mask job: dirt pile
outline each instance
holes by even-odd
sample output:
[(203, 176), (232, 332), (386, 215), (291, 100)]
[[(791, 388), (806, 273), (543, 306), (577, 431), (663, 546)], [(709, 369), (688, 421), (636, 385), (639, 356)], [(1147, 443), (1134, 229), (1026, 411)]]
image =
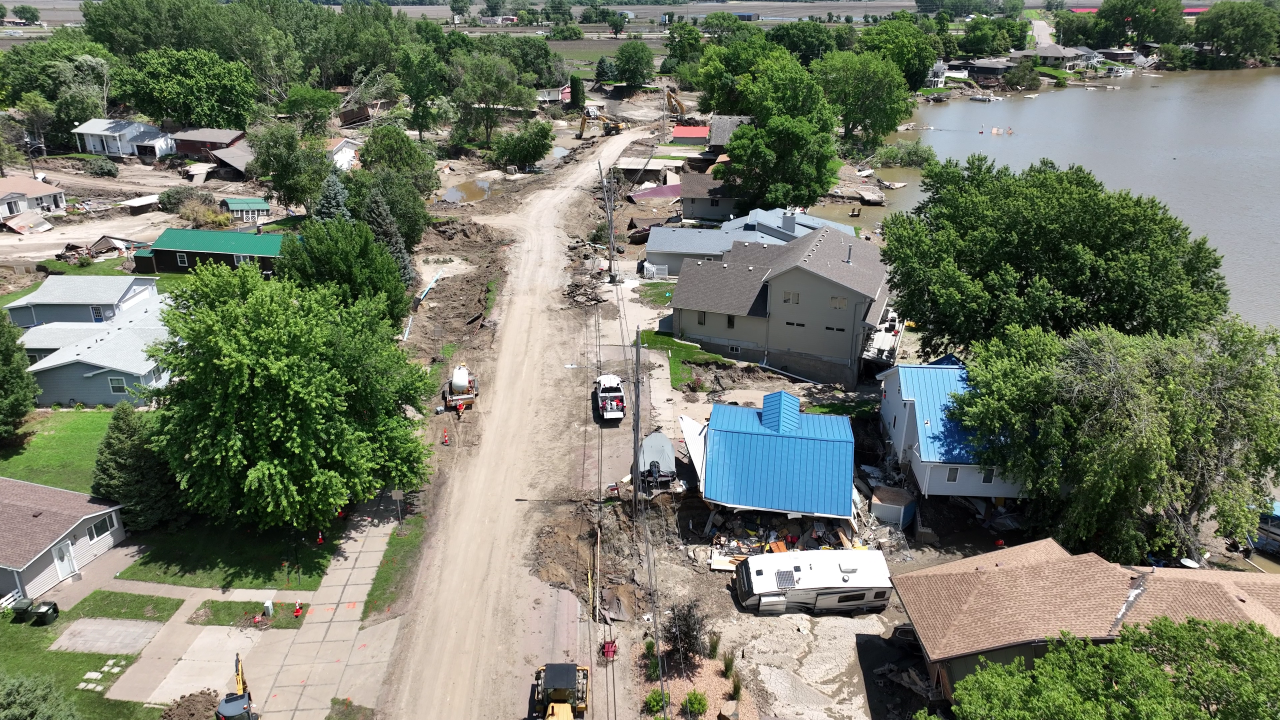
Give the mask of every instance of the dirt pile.
[(214, 690), (206, 689), (199, 692), (182, 696), (172, 705), (165, 710), (161, 716), (161, 720), (207, 720), (213, 716), (219, 701), (219, 696)]

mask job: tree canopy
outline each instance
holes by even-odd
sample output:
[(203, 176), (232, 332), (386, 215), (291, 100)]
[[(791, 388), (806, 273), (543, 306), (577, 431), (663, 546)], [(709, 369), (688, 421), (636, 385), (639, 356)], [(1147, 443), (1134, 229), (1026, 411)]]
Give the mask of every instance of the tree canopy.
[(930, 39), (916, 24), (903, 20), (896, 19), (876, 24), (862, 31), (856, 40), (856, 49), (860, 52), (879, 52), (899, 66), (911, 90), (920, 89), (937, 57)]
[(873, 148), (879, 146), (887, 136), (912, 114), (915, 104), (902, 72), (894, 63), (877, 54), (868, 53), (858, 54), (842, 51), (828, 54), (810, 68), (843, 122), (845, 139), (852, 139), (856, 133), (865, 146)]
[(80, 720), (81, 717), (71, 699), (48, 677), (31, 677), (0, 673), (0, 716), (8, 720)]
[(952, 160), (925, 169), (923, 185), (928, 197), (910, 214), (896, 213), (885, 220), (883, 260), (890, 266), (889, 282), (897, 297), (898, 310), (915, 321), (922, 334), (922, 345), (932, 354), (994, 337), (1008, 327), (1040, 327), (1063, 336), (1081, 327), (1108, 325), (1127, 334), (1157, 333), (1181, 334), (1205, 325), (1226, 311), (1229, 291), (1219, 270), (1221, 258), (1204, 237), (1192, 238), (1189, 229), (1157, 200), (1106, 189), (1091, 173), (1075, 165), (1063, 171), (1046, 159), (1018, 173), (975, 154), (964, 165)]
[(319, 194), (321, 185), (333, 168), (319, 140), (314, 138), (301, 138), (296, 127), (286, 123), (272, 122), (249, 130), (246, 140), (255, 156), (247, 168), (249, 174), (256, 177), (271, 176), (270, 195), (286, 206), (300, 204), (308, 207)]
[(40, 390), (34, 378), (27, 370), (29, 363), (24, 347), (18, 342), (23, 332), (6, 318), (0, 318), (0, 441), (12, 439), (26, 416), (35, 406), (35, 398)]
[(344, 305), (351, 306), (364, 299), (379, 302), (385, 307), (385, 316), (393, 323), (399, 324), (408, 313), (409, 301), (399, 265), (386, 248), (376, 240), (369, 226), (364, 223), (337, 218), (304, 222), (297, 236), (287, 235), (281, 244), (281, 254), (275, 266), (279, 274), (305, 288), (329, 286)]
[(792, 23), (782, 23), (771, 28), (765, 35), (766, 39), (784, 48), (795, 56), (803, 65), (807, 66), (827, 53), (836, 50), (835, 42), (831, 31), (823, 24), (811, 21), (800, 21)]
[(126, 526), (137, 532), (182, 522), (185, 518), (183, 497), (174, 474), (164, 459), (149, 446), (155, 429), (151, 413), (138, 413), (130, 402), (121, 402), (114, 408), (106, 434), (99, 446), (92, 477), (91, 491), (93, 495), (113, 500), (122, 504), (121, 517)]
[(492, 143), (493, 147), (489, 157), (492, 163), (499, 166), (513, 165), (524, 168), (534, 164), (543, 158), (550, 152), (554, 142), (554, 134), (551, 123), (534, 120), (523, 121), (515, 132), (498, 134)]
[(1103, 0), (1097, 12), (1097, 23), (1105, 28), (1105, 36), (1108, 40), (1115, 38), (1117, 45), (1127, 40), (1136, 46), (1149, 41), (1158, 43), (1180, 42), (1189, 31), (1183, 19), (1183, 6), (1180, 0)]
[(370, 221), (364, 214), (368, 206), (368, 197), (374, 189), (382, 196), (395, 220), (407, 250), (412, 251), (420, 241), (430, 217), (423, 199), (407, 176), (385, 168), (372, 171), (361, 168), (352, 170), (341, 178), (349, 194), (347, 206), (353, 216), (366, 222)]
[(1150, 552), (1200, 560), (1200, 525), (1211, 519), (1219, 536), (1243, 540), (1257, 528), (1257, 508), (1269, 504), (1274, 474), (1280, 466), (1280, 386), (1280, 336), (1273, 330), (1259, 330), (1234, 319), (1225, 319), (1189, 336), (1125, 335), (1107, 327), (1082, 329), (1063, 339), (1041, 329), (1012, 330), (999, 338), (975, 344), (967, 369), (971, 392), (956, 399), (952, 416), (973, 433), (975, 451), (984, 465), (1000, 467), (1004, 478), (1020, 484), (1029, 502), (1028, 517), (1041, 532), (1051, 533), (1069, 547), (1095, 551), (1116, 562), (1138, 563)]
[(810, 118), (775, 114), (763, 126), (741, 125), (734, 133), (725, 149), (734, 161), (717, 167), (714, 175), (729, 187), (731, 195), (748, 207), (774, 208), (812, 205), (835, 184), (837, 176), (832, 166), (837, 157), (830, 126), (823, 127)]
[(328, 123), (341, 103), (341, 99), (337, 94), (303, 84), (294, 84), (289, 88), (287, 98), (281, 105), (281, 111), (292, 116), (294, 121), (298, 124), (304, 136), (324, 137), (327, 133)]
[(1225, 55), (1224, 62), (1229, 66), (1238, 65), (1242, 59), (1251, 57), (1268, 58), (1275, 53), (1277, 46), (1277, 37), (1280, 33), (1280, 12), (1260, 2), (1215, 3), (1197, 18), (1195, 26), (1196, 39), (1211, 45), (1214, 50)]
[(361, 149), (360, 155), (362, 166), (374, 171), (384, 167), (408, 177), (420, 193), (429, 194), (439, 187), (440, 183), (435, 167), (434, 147), (427, 143), (412, 141), (398, 125), (384, 124), (374, 129)]
[(489, 54), (457, 55), (453, 58), (453, 71), (456, 88), (453, 92), (453, 100), (458, 107), (461, 123), (466, 127), (483, 127), (486, 146), (491, 140), (493, 131), (497, 126), (505, 112), (504, 108), (527, 108), (535, 106), (536, 94), (533, 88), (520, 85), (520, 79), (514, 66), (504, 58)]
[(655, 71), (652, 52), (644, 42), (637, 40), (631, 40), (620, 45), (615, 55), (618, 80), (627, 84), (628, 88), (637, 88), (646, 84), (653, 78)]
[(223, 61), (214, 53), (203, 50), (177, 50), (170, 48), (162, 48), (137, 54), (118, 74), (119, 93), (142, 112), (155, 119), (171, 119), (182, 125), (204, 127), (245, 129), (257, 89), (250, 71), (240, 63)]
[(265, 280), (252, 262), (233, 270), (220, 264), (203, 264), (194, 270), (188, 283), (172, 291), (173, 305), (162, 315), (170, 336), (151, 353), (173, 380), (155, 391), (157, 432), (153, 443), (174, 469), (192, 507), (212, 517), (265, 527), (290, 526), (304, 529), (327, 525), (342, 506), (371, 498), (381, 487), (417, 488), (425, 475), (425, 451), (404, 408), (421, 409), (421, 398), (431, 390), (424, 369), (408, 362), (396, 343), (396, 331), (385, 316), (385, 299), (366, 296), (347, 306), (333, 287), (306, 289), (288, 280)]

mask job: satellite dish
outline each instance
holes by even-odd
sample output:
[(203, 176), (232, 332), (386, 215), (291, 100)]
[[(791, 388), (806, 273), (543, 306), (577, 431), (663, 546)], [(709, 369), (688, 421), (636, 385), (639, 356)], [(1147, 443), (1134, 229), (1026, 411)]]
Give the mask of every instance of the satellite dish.
[(1196, 562), (1188, 558), (1184, 558), (1180, 560), (1180, 564), (1184, 567), (1191, 569), (1197, 569), (1201, 566)]

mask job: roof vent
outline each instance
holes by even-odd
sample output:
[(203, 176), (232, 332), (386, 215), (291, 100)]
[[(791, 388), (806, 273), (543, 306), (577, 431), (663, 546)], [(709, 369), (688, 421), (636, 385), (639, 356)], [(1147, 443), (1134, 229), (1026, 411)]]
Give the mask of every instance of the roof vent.
[(31, 514), (33, 518), (37, 518), (42, 515), (43, 511), (37, 511)]
[(723, 264), (722, 267), (723, 268), (727, 269), (727, 264)]
[(702, 261), (697, 261), (697, 265), (700, 266), (702, 265)]
[(750, 272), (754, 270), (753, 266), (748, 266), (748, 271)]

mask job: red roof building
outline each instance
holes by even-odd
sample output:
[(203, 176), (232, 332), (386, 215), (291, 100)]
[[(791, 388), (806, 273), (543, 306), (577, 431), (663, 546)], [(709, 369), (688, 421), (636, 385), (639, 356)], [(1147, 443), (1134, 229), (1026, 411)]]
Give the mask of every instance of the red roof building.
[(705, 126), (675, 126), (672, 131), (672, 142), (680, 144), (700, 145), (705, 145), (709, 137), (709, 127)]

